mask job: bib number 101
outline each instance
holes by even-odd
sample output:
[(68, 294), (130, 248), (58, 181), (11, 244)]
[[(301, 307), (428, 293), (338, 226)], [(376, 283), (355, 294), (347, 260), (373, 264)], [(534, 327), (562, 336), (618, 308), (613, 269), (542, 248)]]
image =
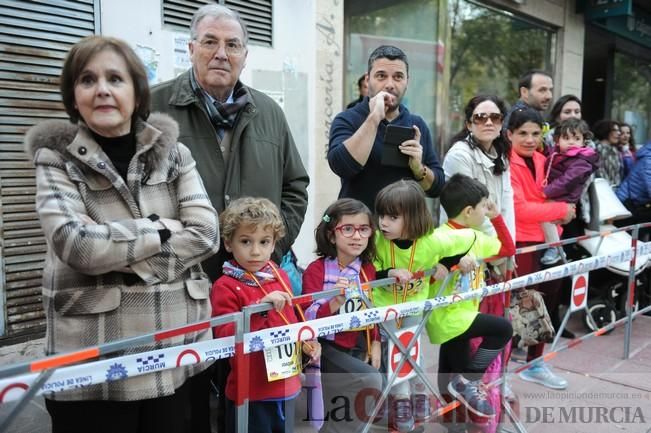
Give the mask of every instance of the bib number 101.
[(267, 373), (268, 381), (274, 381), (288, 378), (299, 374), (300, 370), (300, 361), (299, 352), (297, 343), (286, 344), (264, 349), (264, 356), (266, 369)]

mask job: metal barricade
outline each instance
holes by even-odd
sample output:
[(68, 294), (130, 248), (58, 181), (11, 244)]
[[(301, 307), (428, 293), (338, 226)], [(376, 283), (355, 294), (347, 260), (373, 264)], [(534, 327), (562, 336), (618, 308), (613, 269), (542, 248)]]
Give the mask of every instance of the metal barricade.
[[(126, 360), (136, 361), (136, 357), (150, 355), (155, 356), (175, 354), (176, 361), (160, 366), (159, 370), (176, 368), (182, 365), (188, 365), (230, 356), (230, 342), (224, 339), (214, 340), (205, 340), (182, 346), (174, 346), (90, 362), (98, 358), (139, 345), (155, 343), (177, 336), (204, 330), (227, 323), (234, 322), (237, 329), (241, 329), (242, 313), (234, 313), (182, 326), (112, 342), (63, 354), (50, 356), (33, 362), (20, 363), (0, 369), (0, 404), (12, 398), (11, 393), (23, 391), (17, 404), (5, 419), (0, 422), (0, 432), (4, 431), (32, 398), (45, 392), (42, 387), (50, 380), (57, 380), (52, 387), (60, 391), (74, 388), (80, 385), (75, 379), (79, 377), (79, 372), (82, 368), (85, 372), (83, 385), (87, 385), (105, 382), (107, 368), (120, 373), (116, 379), (136, 376), (150, 373), (146, 371), (141, 372), (134, 370), (127, 373)], [(222, 353), (210, 355), (216, 346)], [(80, 365), (71, 366), (81, 361), (87, 361)], [(91, 374), (98, 370), (102, 374)]]
[[(250, 332), (250, 315), (271, 309), (271, 304), (260, 304), (244, 308), (243, 313), (235, 313), (171, 329), (134, 337), (68, 353), (52, 356), (32, 362), (20, 363), (0, 369), (0, 396), (6, 396), (8, 378), (18, 376), (22, 379), (28, 377), (31, 386), (20, 387), (25, 391), (9, 416), (0, 422), (0, 433), (6, 429), (29, 400), (43, 391), (42, 387), (57, 371), (81, 366), (70, 366), (81, 362), (91, 366), (99, 362), (127, 359), (135, 354), (99, 361), (87, 362), (131, 347), (160, 341), (175, 336), (207, 329), (215, 326), (233, 322), (236, 330), (233, 340), (233, 348), (219, 346), (225, 351), (216, 357), (222, 358), (234, 355), (243, 367), (248, 365), (245, 347), (245, 342)], [(651, 222), (595, 234), (582, 236), (557, 242), (518, 249), (516, 255), (553, 246), (565, 245), (596, 237), (604, 237), (616, 232), (633, 230), (632, 245), (620, 252), (589, 258), (537, 272), (484, 288), (481, 292), (460, 295), (455, 295), (456, 299), (436, 298), (425, 301), (422, 311), (426, 313), (435, 308), (444, 307), (452, 303), (509, 291), (533, 283), (567, 277), (569, 272), (575, 272), (580, 265), (585, 265), (584, 269), (588, 271), (605, 267), (614, 260), (628, 260), (630, 264), (626, 305), (626, 316), (602, 328), (574, 340), (558, 348), (553, 345), (552, 350), (541, 357), (515, 369), (514, 374), (524, 371), (536, 362), (550, 360), (560, 352), (577, 346), (587, 339), (604, 334), (625, 323), (624, 360), (629, 358), (632, 321), (638, 315), (651, 311), (651, 305), (633, 313), (635, 294), (635, 267), (640, 255), (651, 255), (651, 243), (639, 244), (638, 239), (640, 229), (651, 227)], [(208, 358), (207, 353), (219, 343), (228, 344), (218, 339), (199, 342), (184, 346), (175, 346), (157, 350), (188, 350), (192, 359), (165, 368), (175, 368), (179, 365), (202, 362)], [(238, 428), (240, 432), (246, 432), (248, 420), (247, 368), (241, 368), (238, 380), (237, 400)], [(403, 355), (396, 372), (408, 361), (435, 397), (442, 399), (427, 380), (425, 373), (407, 354), (414, 343), (413, 339), (406, 345), (393, 340)], [(293, 298), (294, 302), (306, 302), (341, 294), (337, 289)], [(526, 431), (506, 402), (502, 393), (504, 411), (521, 433)], [(368, 289), (393, 283), (396, 279), (388, 278), (362, 284), (362, 288)], [(459, 402), (453, 402), (438, 409), (435, 415), (439, 416), (459, 406)], [(414, 274), (414, 279), (432, 275), (434, 269)], [(505, 369), (501, 379), (490, 384), (494, 386), (505, 383), (505, 374), (510, 373)], [(367, 429), (380, 407), (381, 401), (375, 407), (367, 425)], [(416, 335), (423, 329), (427, 315), (423, 313), (423, 318), (418, 326)], [(367, 323), (378, 323), (384, 321), (378, 318)], [(383, 393), (384, 399), (388, 394), (388, 386)], [(366, 297), (365, 302), (370, 306), (370, 300)], [(199, 347), (203, 352), (203, 356), (199, 354)], [(508, 312), (508, 301), (505, 306)]]

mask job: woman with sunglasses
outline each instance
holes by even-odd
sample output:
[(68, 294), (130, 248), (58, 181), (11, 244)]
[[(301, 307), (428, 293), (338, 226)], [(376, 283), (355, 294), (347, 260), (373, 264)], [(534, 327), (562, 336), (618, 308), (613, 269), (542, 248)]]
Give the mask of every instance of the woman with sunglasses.
[[(465, 127), (451, 138), (451, 145), (443, 161), (443, 168), (446, 179), (457, 173), (461, 173), (478, 180), (488, 188), (490, 200), (494, 202), (505, 221), (512, 237), (515, 237), (515, 220), (513, 206), (513, 194), (510, 181), (509, 160), (510, 145), (501, 135), (502, 124), (506, 111), (505, 103), (498, 97), (493, 95), (479, 95), (470, 99), (464, 110), (465, 116)], [(494, 234), (494, 228), (487, 218), (481, 230), (488, 234)]]
[[(513, 194), (510, 178), (509, 159), (510, 145), (501, 135), (502, 124), (506, 110), (505, 104), (499, 97), (492, 95), (477, 95), (469, 100), (464, 110), (465, 116), (465, 125), (450, 141), (451, 146), (442, 163), (446, 180), (455, 174), (460, 173), (471, 177), (486, 186), (489, 192), (489, 199), (493, 201), (502, 216), (513, 239), (515, 239), (515, 219), (513, 201)], [(484, 298), (480, 305), (480, 313), (504, 316), (504, 299), (503, 294)], [(504, 260), (492, 262), (489, 266), (493, 278), (488, 280), (488, 283), (497, 282), (499, 274), (503, 275), (505, 269)], [(500, 355), (488, 366), (485, 379), (498, 378), (502, 361)], [(498, 386), (488, 390), (488, 400), (499, 415), (500, 390)], [(481, 228), (485, 234), (496, 235), (491, 221), (486, 218)], [(497, 424), (493, 421), (484, 427), (487, 432), (495, 431)], [(472, 339), (471, 348), (474, 352), (481, 343), (481, 339)], [(442, 206), (441, 213), (445, 214)]]

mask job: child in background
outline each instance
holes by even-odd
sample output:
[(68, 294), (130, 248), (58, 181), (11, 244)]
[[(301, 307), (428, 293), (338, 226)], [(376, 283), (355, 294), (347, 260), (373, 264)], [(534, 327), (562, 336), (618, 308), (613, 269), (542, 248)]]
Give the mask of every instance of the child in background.
[[(477, 236), (473, 230), (458, 230), (450, 233), (434, 234), (433, 219), (426, 205), (423, 189), (416, 182), (409, 180), (401, 180), (387, 186), (378, 193), (375, 204), (380, 230), (375, 237), (377, 254), (374, 262), (377, 272), (377, 278), (396, 277), (401, 284), (395, 284), (392, 288), (378, 287), (373, 290), (373, 302), (378, 307), (413, 301), (427, 300), (429, 293), (430, 276), (408, 282), (414, 273), (437, 267), (434, 279), (443, 279), (448, 271), (438, 262), (442, 257), (460, 256), (469, 252)], [(389, 422), (391, 427), (401, 432), (408, 432), (413, 429), (416, 421), (426, 421), (431, 415), (431, 404), (423, 383), (418, 377), (395, 385), (391, 391), (389, 405)], [(401, 320), (385, 322), (385, 326), (393, 331), (400, 327), (410, 327), (418, 324), (421, 316), (410, 316)], [(459, 266), (465, 273), (473, 269), (476, 261), (470, 256), (464, 256), (459, 262)], [(387, 356), (383, 353), (383, 362), (387, 362)], [(383, 343), (383, 352), (388, 346)]]
[[(511, 338), (513, 332), (510, 322), (502, 317), (478, 313), (480, 299), (472, 299), (433, 310), (426, 326), (430, 341), (435, 344), (441, 344), (439, 355), (439, 390), (445, 396), (448, 390), (450, 395), (460, 400), (474, 415), (484, 418), (493, 417), (496, 412), (487, 399), (481, 380), (487, 368), (499, 354)], [(493, 203), (489, 199), (489, 193), (486, 187), (476, 180), (462, 174), (455, 174), (445, 183), (440, 196), (441, 204), (449, 218), (447, 223), (436, 229), (435, 234), (443, 234), (470, 227), (477, 232), (477, 238), (470, 251), (475, 257), (483, 259), (495, 256), (509, 257), (515, 254), (514, 243), (504, 221)], [(484, 286), (483, 280), (485, 263), (466, 277), (470, 279), (469, 289), (477, 290)], [(459, 283), (465, 276), (457, 276), (443, 289), (442, 296), (452, 295), (465, 285)], [(487, 215), (490, 219), (497, 233), (497, 237), (484, 236), (480, 229)], [(481, 337), (482, 341), (474, 355), (470, 355), (470, 339)], [(442, 282), (438, 282), (431, 286), (430, 297), (437, 296)], [(451, 401), (450, 396), (446, 396), (447, 401)]]
[[(315, 231), (317, 259), (308, 266), (303, 275), (303, 290), (304, 294), (336, 289), (345, 289), (352, 284), (359, 288), (360, 283), (374, 280), (376, 275), (372, 260), (375, 254), (374, 234), (375, 226), (371, 212), (361, 201), (346, 198), (338, 200), (329, 206)], [(326, 413), (334, 413), (334, 409), (341, 407), (341, 396), (352, 402), (356, 402), (359, 397), (364, 395), (375, 396), (368, 391), (382, 393), (383, 378), (379, 371), (381, 352), (378, 326), (362, 330), (341, 332), (319, 339), (322, 349), (321, 363), (322, 383)], [(321, 299), (312, 304), (305, 312), (308, 320), (356, 311), (364, 307), (360, 298), (349, 298), (339, 295), (328, 299)], [(332, 432), (352, 433), (361, 431), (375, 404), (375, 397), (364, 402), (364, 412), (358, 415), (358, 409), (351, 411), (350, 416), (340, 420), (327, 419), (319, 433)]]
[[(585, 145), (586, 141), (591, 139), (592, 135), (586, 122), (579, 119), (571, 118), (563, 121), (555, 128), (553, 136), (555, 145), (553, 151), (548, 157), (546, 163), (546, 170), (547, 174), (544, 183), (544, 194), (550, 200), (578, 204), (584, 189), (588, 188), (590, 176), (599, 168), (599, 155), (594, 149)], [(550, 223), (542, 223), (546, 243), (560, 241), (558, 225)], [(551, 265), (561, 261), (560, 248), (548, 248), (541, 258), (541, 264), (546, 265)]]
[[(264, 313), (256, 314), (251, 317), (251, 332), (298, 322), (292, 306), (292, 294), (288, 277), (270, 258), (275, 246), (275, 242), (284, 235), (285, 229), (280, 215), (275, 205), (267, 199), (245, 197), (232, 202), (220, 216), (220, 226), (225, 248), (234, 258), (223, 264), (223, 275), (212, 285), (211, 300), (213, 317), (239, 311), (246, 306), (261, 303), (272, 303), (274, 308)], [(274, 347), (249, 354), (250, 362), (249, 378), (250, 388), (244, 392), (249, 396), (249, 431), (269, 433), (284, 432), (292, 433), (294, 426), (295, 400), (301, 389), (300, 378), (300, 352), (296, 350), (297, 346), (316, 363), (320, 354), (319, 342), (313, 341), (300, 344), (290, 343), (278, 350)], [(236, 432), (235, 412), (236, 380), (239, 367), (232, 356), (230, 360), (231, 369), (226, 382), (226, 432)], [(215, 327), (214, 334), (216, 338), (234, 334), (234, 323)], [(296, 360), (291, 371), (278, 369), (281, 360), (287, 362), (287, 358)], [(278, 373), (275, 378), (272, 372)]]

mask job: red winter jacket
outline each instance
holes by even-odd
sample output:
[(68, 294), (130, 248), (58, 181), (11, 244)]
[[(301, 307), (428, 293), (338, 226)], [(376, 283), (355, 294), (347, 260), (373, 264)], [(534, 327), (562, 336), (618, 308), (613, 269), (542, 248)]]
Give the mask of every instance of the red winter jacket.
[[(567, 203), (546, 201), (543, 191), (543, 181), (545, 177), (545, 158), (540, 152), (534, 152), (533, 158), (536, 175), (535, 180), (523, 158), (512, 149), (510, 157), (511, 180), (514, 196), (514, 205), (516, 224), (516, 242), (544, 242), (544, 234), (541, 226), (541, 222), (550, 222), (564, 218), (567, 212)], [(559, 225), (559, 235), (561, 230)]]
[[(213, 284), (211, 295), (212, 313), (213, 317), (240, 311), (246, 306), (258, 303), (266, 294), (258, 287), (249, 286), (234, 278), (224, 275)], [(287, 379), (268, 382), (263, 351), (257, 351), (248, 355), (250, 360), (249, 369), (249, 386), (248, 394), (250, 401), (257, 401), (269, 399), (282, 399), (296, 395), (300, 391), (301, 385), (298, 375)], [(252, 331), (287, 325), (276, 311), (273, 309), (265, 313), (252, 315), (250, 330)], [(238, 366), (233, 357), (229, 358), (231, 369), (227, 379), (225, 393), (227, 398), (234, 402), (236, 398), (236, 382)], [(214, 334), (216, 338), (234, 335), (234, 323), (215, 327)], [(268, 294), (274, 291), (285, 291), (278, 281), (274, 280), (262, 284)], [(291, 324), (299, 322), (292, 307), (286, 305), (282, 312)], [(283, 270), (279, 269), (279, 273), (289, 288), (289, 279)]]

